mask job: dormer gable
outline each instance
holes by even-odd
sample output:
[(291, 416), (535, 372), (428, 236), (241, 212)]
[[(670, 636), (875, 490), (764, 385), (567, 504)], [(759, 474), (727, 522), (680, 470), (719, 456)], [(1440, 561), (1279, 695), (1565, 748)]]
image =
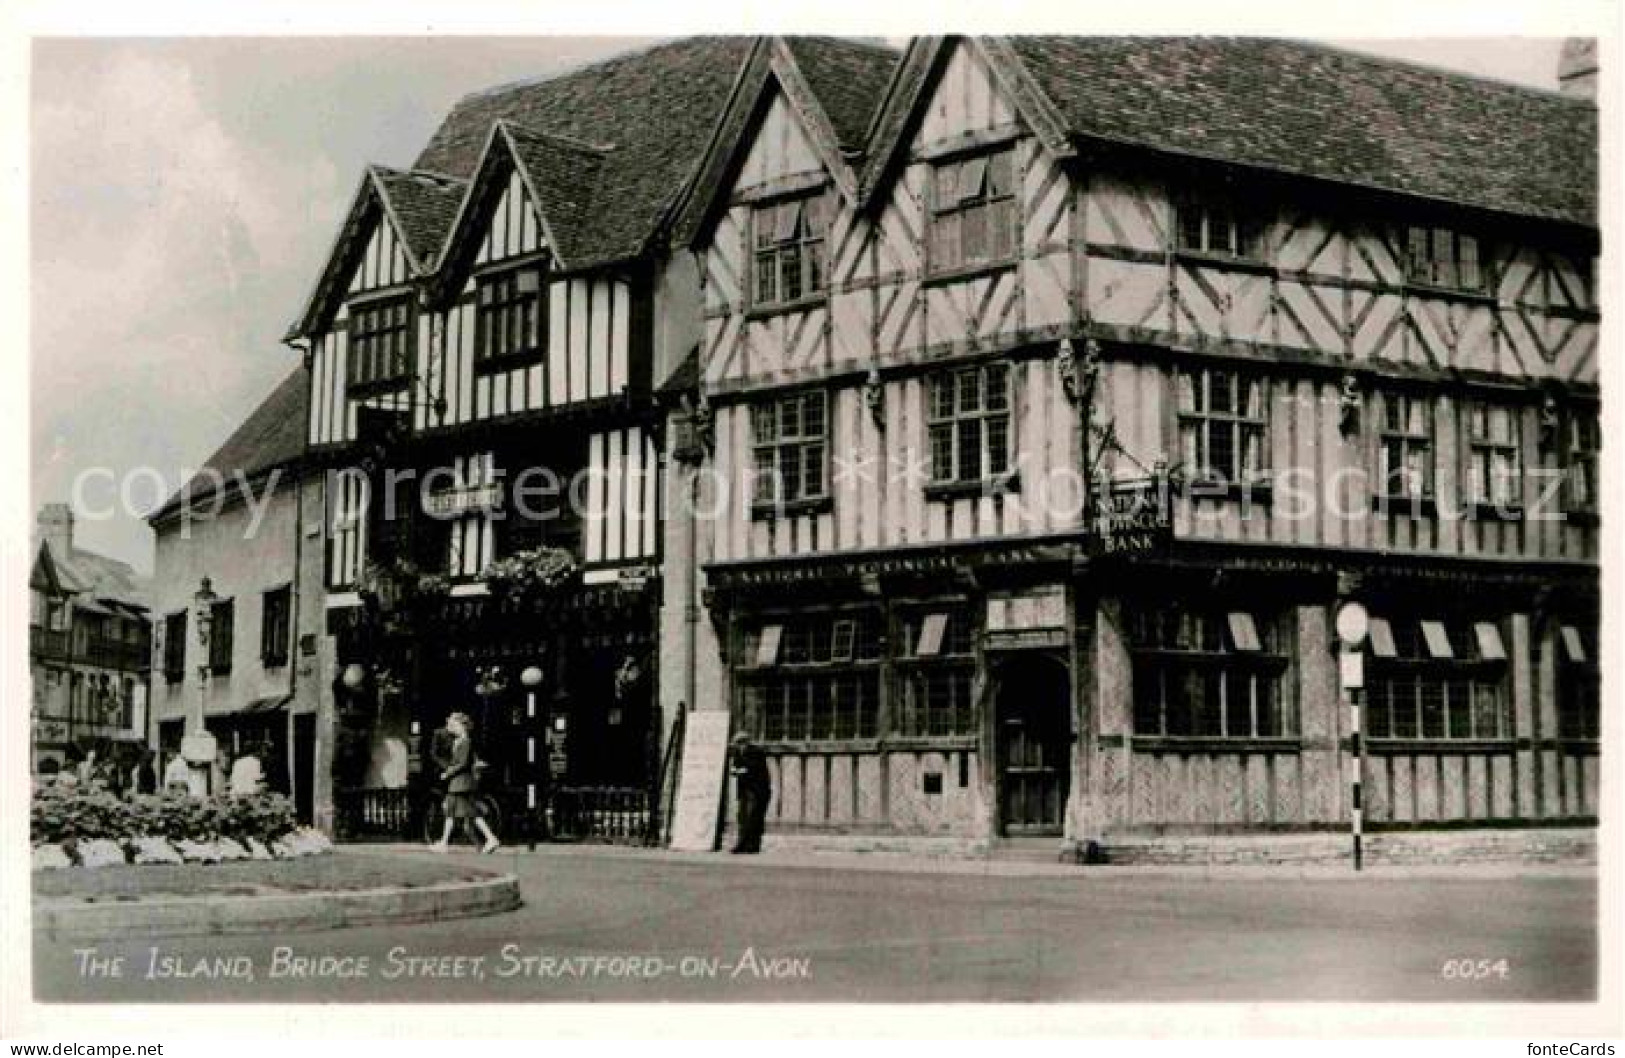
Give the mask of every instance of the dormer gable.
[(459, 179), (423, 171), (400, 171), (372, 164), (366, 169), (322, 271), (301, 315), (289, 329), (287, 339), (314, 336), (330, 322), (340, 303), (359, 286), (392, 286), (423, 280), (435, 272), (442, 242), (467, 185)]
[(826, 38), (770, 37), (757, 40), (699, 168), (697, 180), (679, 212), (674, 235), (677, 243), (693, 245), (734, 189), (747, 184), (758, 191), (771, 192), (776, 185), (799, 186), (817, 177), (831, 182), (849, 206), (857, 202), (861, 163), (875, 106), (891, 79), (897, 53), (878, 46)]
[(600, 178), (613, 149), (564, 136), (527, 129), (505, 119), (494, 122), (462, 203), (447, 238), (436, 285), (437, 297), (455, 296), (472, 268), (500, 259), (548, 251), (554, 270), (566, 271), (586, 260)]

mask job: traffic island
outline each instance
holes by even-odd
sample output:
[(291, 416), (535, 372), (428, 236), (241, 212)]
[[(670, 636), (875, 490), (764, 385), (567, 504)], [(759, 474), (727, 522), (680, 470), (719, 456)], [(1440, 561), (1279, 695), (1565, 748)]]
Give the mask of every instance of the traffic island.
[(33, 874), (33, 923), (36, 937), (51, 940), (266, 933), (273, 931), (306, 931), (388, 923), (412, 923), (481, 916), (515, 910), (522, 902), (517, 877), (459, 863), (345, 851), (294, 860), (210, 864), (109, 866), (93, 870), (38, 871)]

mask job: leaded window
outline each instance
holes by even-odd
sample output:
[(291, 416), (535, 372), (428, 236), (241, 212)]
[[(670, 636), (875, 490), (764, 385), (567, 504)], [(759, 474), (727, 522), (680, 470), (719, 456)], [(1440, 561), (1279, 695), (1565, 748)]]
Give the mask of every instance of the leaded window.
[(1288, 654), (1274, 616), (1241, 609), (1221, 610), (1169, 604), (1132, 611), (1128, 616), (1133, 672), (1134, 731), (1142, 736), (1233, 738), (1273, 738), (1293, 736), (1298, 732), (1294, 707), (1284, 683)]
[(1011, 424), (1008, 368), (1002, 363), (939, 371), (929, 381), (928, 436), (930, 451), (931, 480), (932, 484), (987, 483), (1007, 473), (1011, 465)]
[(1435, 617), (1373, 617), (1370, 622), (1370, 667), (1367, 676), (1367, 733), (1374, 739), (1417, 740), (1501, 740), (1511, 736), (1507, 685), (1507, 653), (1500, 621)]
[(825, 288), (825, 244), (828, 222), (827, 196), (818, 194), (760, 205), (753, 210), (755, 287), (754, 304), (764, 306), (791, 303), (820, 294)]
[(899, 617), (899, 651), (897, 661), (896, 731), (908, 737), (974, 736), (978, 731), (976, 705), (973, 698), (975, 679), (974, 624), (969, 607), (962, 602), (906, 609)]
[(1198, 481), (1232, 484), (1258, 483), (1265, 475), (1267, 463), (1265, 452), (1267, 387), (1263, 378), (1230, 369), (1201, 368), (1181, 371), (1178, 377), (1181, 434), (1186, 471)]
[(1434, 497), (1435, 484), (1433, 421), (1433, 401), (1428, 397), (1403, 393), (1386, 393), (1382, 401), (1382, 414), (1378, 453), (1378, 477), (1380, 492), (1383, 497), (1415, 500)]
[(1177, 205), (1177, 246), (1180, 251), (1252, 261), (1262, 261), (1266, 258), (1265, 241), (1266, 221), (1257, 211), (1232, 199), (1219, 197), (1209, 198), (1187, 197)]
[(351, 306), (349, 329), (349, 382), (358, 386), (403, 381), (412, 371), (413, 342), (412, 337), (412, 301), (410, 295)]
[(736, 663), (743, 690), (746, 723), (765, 741), (801, 743), (873, 738), (877, 734), (880, 702), (881, 644), (879, 612), (870, 608), (793, 614), (766, 619), (743, 635)]
[(1468, 476), (1469, 498), (1474, 503), (1500, 508), (1521, 507), (1523, 494), (1523, 462), (1520, 435), (1520, 417), (1517, 410), (1508, 406), (1477, 403), (1467, 407)]
[(828, 396), (824, 390), (809, 390), (789, 396), (771, 399), (753, 405), (751, 409), (754, 461), (753, 504), (762, 508), (821, 499), (828, 495), (826, 470), (829, 440)]
[(1412, 283), (1449, 290), (1481, 292), (1486, 288), (1486, 277), (1481, 261), (1481, 244), (1475, 235), (1444, 227), (1410, 226), (1407, 235), (1406, 278)]
[(1600, 668), (1594, 624), (1587, 626), (1565, 623), (1558, 626), (1557, 705), (1558, 734), (1560, 738), (1572, 740), (1596, 740), (1600, 738)]
[(546, 332), (544, 313), (543, 276), (539, 266), (529, 266), (494, 273), (480, 277), (477, 286), (475, 360), (477, 364), (498, 364), (518, 359), (531, 359), (543, 352)]
[(1566, 424), (1566, 454), (1565, 509), (1570, 512), (1594, 513), (1600, 508), (1599, 478), (1599, 457), (1601, 445), (1600, 419), (1597, 411), (1586, 409), (1571, 409)]
[(1014, 152), (1008, 149), (938, 164), (934, 171), (933, 211), (931, 220), (930, 267), (937, 272), (1001, 262), (1015, 258), (1018, 238)]

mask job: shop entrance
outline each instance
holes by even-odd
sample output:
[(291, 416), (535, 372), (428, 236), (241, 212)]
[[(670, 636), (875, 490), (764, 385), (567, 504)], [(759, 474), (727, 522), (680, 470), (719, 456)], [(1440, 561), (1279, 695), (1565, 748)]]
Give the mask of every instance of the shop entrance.
[(1001, 829), (1008, 835), (1044, 835), (1061, 833), (1068, 788), (1072, 739), (1070, 677), (1065, 663), (1046, 653), (1013, 655), (997, 667), (995, 707), (997, 779)]

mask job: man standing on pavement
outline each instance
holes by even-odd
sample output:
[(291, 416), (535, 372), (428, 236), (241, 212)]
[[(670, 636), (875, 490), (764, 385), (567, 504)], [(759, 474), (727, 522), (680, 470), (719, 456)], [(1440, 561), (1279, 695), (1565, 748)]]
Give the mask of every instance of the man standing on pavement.
[(734, 759), (731, 769), (736, 785), (737, 815), (736, 821), (737, 837), (732, 854), (756, 854), (760, 850), (767, 809), (771, 799), (771, 779), (762, 750), (754, 745), (746, 734), (740, 733), (733, 738)]

